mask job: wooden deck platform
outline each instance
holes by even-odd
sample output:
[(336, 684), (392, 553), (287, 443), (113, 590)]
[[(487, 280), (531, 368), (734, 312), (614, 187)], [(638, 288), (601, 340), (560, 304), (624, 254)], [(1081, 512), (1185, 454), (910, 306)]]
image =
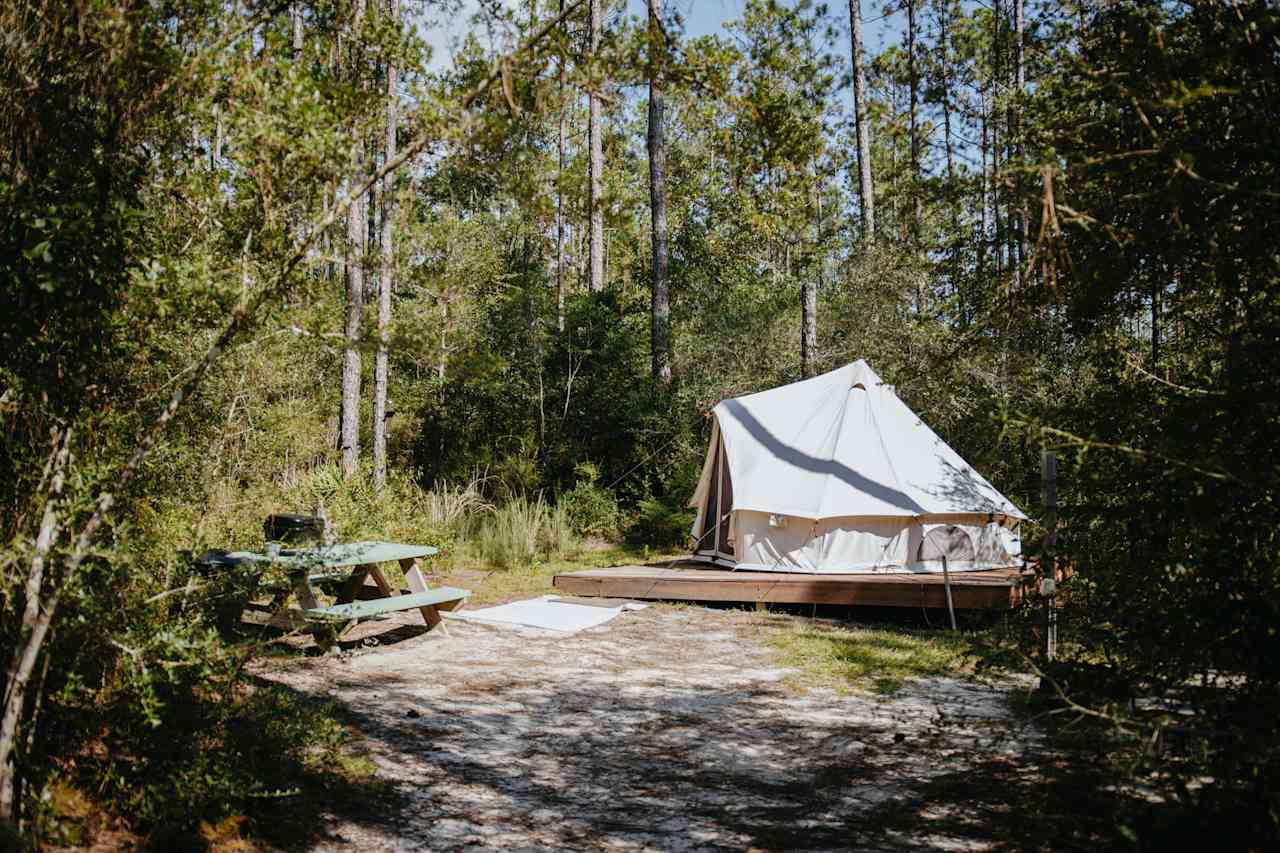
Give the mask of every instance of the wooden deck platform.
[[(945, 608), (943, 574), (806, 574), (720, 570), (682, 562), (676, 566), (620, 566), (559, 574), (552, 579), (555, 588), (567, 594), (648, 600), (845, 605)], [(978, 572), (954, 572), (950, 575), (955, 609), (1008, 609), (1018, 605), (1035, 576), (1012, 567)]]

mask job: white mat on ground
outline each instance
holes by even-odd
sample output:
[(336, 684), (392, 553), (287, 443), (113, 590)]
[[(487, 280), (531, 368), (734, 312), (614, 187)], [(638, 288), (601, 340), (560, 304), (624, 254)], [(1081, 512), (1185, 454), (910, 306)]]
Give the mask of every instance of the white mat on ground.
[(518, 625), (555, 631), (570, 634), (607, 623), (625, 611), (643, 609), (649, 605), (630, 602), (614, 607), (606, 607), (578, 604), (562, 600), (558, 596), (547, 595), (540, 598), (515, 602), (493, 607), (458, 612), (449, 614), (452, 618), (481, 623)]

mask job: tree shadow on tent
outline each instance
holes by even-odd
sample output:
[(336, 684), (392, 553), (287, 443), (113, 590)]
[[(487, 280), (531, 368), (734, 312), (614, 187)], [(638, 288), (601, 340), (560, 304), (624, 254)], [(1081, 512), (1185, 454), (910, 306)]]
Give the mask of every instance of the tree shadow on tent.
[(885, 503), (896, 507), (911, 515), (925, 514), (926, 510), (907, 494), (898, 489), (871, 479), (855, 471), (837, 460), (815, 457), (787, 444), (775, 435), (763, 424), (738, 400), (730, 399), (723, 402), (726, 411), (746, 429), (748, 433), (776, 457), (799, 469), (834, 477), (867, 494)]

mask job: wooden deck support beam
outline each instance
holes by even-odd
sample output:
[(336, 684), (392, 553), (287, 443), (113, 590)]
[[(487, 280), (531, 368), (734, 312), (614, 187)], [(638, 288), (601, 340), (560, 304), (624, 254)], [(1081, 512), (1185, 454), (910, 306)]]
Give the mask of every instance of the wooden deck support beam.
[[(574, 595), (653, 600), (793, 604), (946, 608), (945, 591), (941, 574), (810, 574), (731, 571), (701, 568), (673, 568), (634, 566), (622, 566), (555, 575), (553, 583), (557, 590)], [(953, 572), (951, 578), (955, 609), (1009, 609), (1021, 603), (1025, 579), (1018, 567), (977, 572)]]

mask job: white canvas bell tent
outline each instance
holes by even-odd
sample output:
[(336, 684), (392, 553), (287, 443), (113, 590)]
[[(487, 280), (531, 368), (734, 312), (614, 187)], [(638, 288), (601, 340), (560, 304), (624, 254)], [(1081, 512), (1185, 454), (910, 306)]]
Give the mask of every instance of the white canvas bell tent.
[(1015, 565), (1017, 526), (1026, 516), (925, 425), (861, 359), (821, 376), (722, 402), (713, 409), (712, 434), (701, 477), (690, 505), (698, 510), (693, 529), (695, 555), (744, 570), (821, 573), (928, 572), (943, 570), (938, 548), (922, 549), (925, 536), (940, 526), (947, 529), (929, 539), (946, 542), (947, 568), (953, 571), (980, 570)]

